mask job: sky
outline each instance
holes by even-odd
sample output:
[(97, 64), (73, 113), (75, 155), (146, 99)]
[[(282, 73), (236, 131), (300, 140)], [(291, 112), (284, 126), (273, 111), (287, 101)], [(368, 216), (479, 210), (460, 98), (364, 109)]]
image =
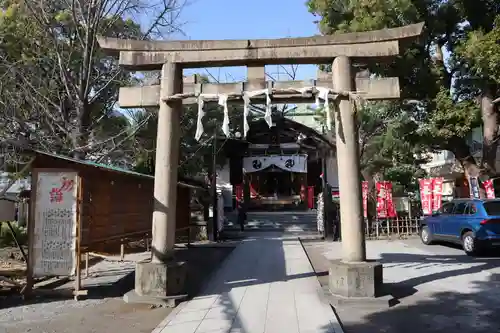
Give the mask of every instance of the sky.
[[(312, 36), (319, 33), (314, 21), (315, 17), (309, 13), (305, 4), (306, 0), (252, 0), (248, 1), (238, 0), (189, 0), (190, 4), (182, 11), (181, 20), (185, 22), (182, 28), (184, 36), (180, 35), (175, 39), (247, 39), (270, 38), (301, 37)], [(194, 73), (209, 74), (213, 79), (223, 82), (244, 81), (246, 77), (246, 70), (242, 67), (228, 67), (223, 69), (205, 69), (189, 70), (185, 71), (185, 76)], [(299, 67), (295, 79), (299, 80), (312, 79), (316, 78), (316, 66), (307, 65)], [(292, 79), (285, 73), (285, 69), (275, 66), (266, 66), (266, 72), (271, 75), (277, 80), (287, 80)]]

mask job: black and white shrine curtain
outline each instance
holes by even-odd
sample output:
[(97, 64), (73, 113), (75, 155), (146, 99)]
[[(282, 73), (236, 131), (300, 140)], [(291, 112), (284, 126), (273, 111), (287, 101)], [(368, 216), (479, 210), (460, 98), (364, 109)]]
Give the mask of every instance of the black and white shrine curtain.
[(269, 156), (261, 156), (243, 157), (243, 169), (245, 173), (249, 173), (261, 171), (273, 165), (283, 170), (291, 172), (300, 173), (307, 173), (307, 155), (273, 155)]

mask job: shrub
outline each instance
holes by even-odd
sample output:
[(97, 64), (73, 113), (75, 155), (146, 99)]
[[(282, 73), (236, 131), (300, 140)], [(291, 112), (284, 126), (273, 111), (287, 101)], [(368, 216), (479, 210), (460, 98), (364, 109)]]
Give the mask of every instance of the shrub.
[[(0, 247), (17, 246), (14, 240), (11, 232), (6, 222), (2, 222), (0, 228)], [(28, 240), (27, 233), (27, 227), (19, 226), (17, 222), (11, 222), (11, 225), (17, 237), (17, 241), (22, 245), (26, 245)]]

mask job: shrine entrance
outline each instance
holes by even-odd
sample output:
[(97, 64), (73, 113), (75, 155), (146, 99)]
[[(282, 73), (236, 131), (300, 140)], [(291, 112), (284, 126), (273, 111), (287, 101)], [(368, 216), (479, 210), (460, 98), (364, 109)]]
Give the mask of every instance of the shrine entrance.
[[(250, 211), (303, 210), (313, 209), (315, 205), (316, 195), (322, 191), (321, 174), (321, 167), (324, 153), (335, 149), (328, 139), (313, 129), (290, 119), (279, 116), (273, 116), (273, 127), (270, 128), (264, 119), (255, 121), (251, 124), (247, 135), (248, 147), (243, 154), (231, 157), (239, 160), (231, 170), (234, 179), (240, 179), (231, 185), (238, 187), (245, 187), (244, 191), (236, 189), (236, 203), (240, 201), (247, 201), (245, 208)], [(245, 200), (241, 197), (242, 193), (247, 193)], [(241, 175), (236, 175), (239, 171)]]
[[(136, 283), (135, 292), (141, 296), (164, 297), (176, 292), (182, 279), (183, 266), (172, 259), (175, 244), (176, 204), (182, 104), (198, 104), (200, 122), (204, 115), (203, 104), (211, 102), (220, 104), (224, 110), (223, 132), (228, 135), (229, 116), (227, 110), (227, 103), (242, 103), (244, 107), (243, 128), (243, 137), (247, 136), (249, 127), (248, 120), (250, 103), (265, 105), (264, 121), (273, 128), (271, 104), (290, 104), (322, 102), (328, 134), (335, 142), (339, 177), (340, 207), (343, 260), (339, 262), (331, 262), (330, 272), (339, 273), (330, 277), (330, 292), (346, 297), (375, 297), (382, 285), (382, 264), (366, 261), (366, 250), (361, 192), (357, 109), (362, 101), (373, 100), (396, 99), (400, 97), (399, 78), (356, 78), (356, 64), (379, 63), (388, 57), (398, 56), (405, 43), (410, 43), (422, 33), (424, 24), (420, 23), (403, 27), (373, 31), (298, 38), (268, 39), (256, 40), (162, 41), (123, 40), (111, 38), (99, 38), (99, 45), (106, 51), (120, 55), (119, 64), (126, 68), (139, 71), (161, 70), (161, 85), (121, 88), (119, 95), (119, 105), (123, 108), (159, 107), (157, 137), (154, 193), (155, 205), (152, 218), (152, 261), (139, 263), (136, 270)], [(265, 64), (331, 64), (332, 73), (311, 81), (266, 81)], [(183, 69), (217, 66), (247, 66), (247, 82), (223, 83), (183, 82)], [(345, 280), (357, 274), (361, 283), (345, 283)], [(176, 283), (167, 283), (167, 277), (176, 276)]]

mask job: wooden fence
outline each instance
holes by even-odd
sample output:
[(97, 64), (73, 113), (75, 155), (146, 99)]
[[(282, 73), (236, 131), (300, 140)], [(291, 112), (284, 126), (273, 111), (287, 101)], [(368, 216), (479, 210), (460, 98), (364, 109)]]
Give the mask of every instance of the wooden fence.
[(399, 217), (391, 219), (383, 219), (375, 220), (370, 222), (366, 221), (365, 233), (366, 239), (375, 239), (398, 238), (407, 238), (413, 236), (418, 236), (420, 232), (420, 217), (409, 217)]

